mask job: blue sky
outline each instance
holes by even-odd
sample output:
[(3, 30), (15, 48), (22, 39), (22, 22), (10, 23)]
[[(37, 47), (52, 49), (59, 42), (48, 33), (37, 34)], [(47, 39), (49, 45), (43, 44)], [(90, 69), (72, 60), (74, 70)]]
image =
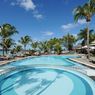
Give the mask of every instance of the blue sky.
[[(19, 34), (14, 37), (16, 41), (20, 39), (21, 36), (27, 35), (31, 36), (33, 40), (44, 40), (49, 39), (53, 37), (61, 37), (69, 32), (74, 35), (76, 35), (79, 31), (81, 29), (85, 27), (85, 23), (86, 23), (84, 19), (83, 20), (79, 20), (78, 23), (75, 24), (74, 22), (73, 15), (73, 9), (80, 5), (84, 4), (87, 0), (2, 0), (0, 3), (0, 25), (1, 25), (5, 23), (9, 23), (15, 26), (19, 32)], [(91, 23), (91, 28), (94, 28), (95, 26), (95, 17), (94, 17), (92, 22)]]

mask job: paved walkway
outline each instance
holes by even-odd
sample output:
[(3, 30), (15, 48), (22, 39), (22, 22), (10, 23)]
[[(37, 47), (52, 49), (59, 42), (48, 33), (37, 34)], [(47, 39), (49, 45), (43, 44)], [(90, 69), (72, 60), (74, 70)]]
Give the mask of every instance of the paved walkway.
[(69, 59), (79, 63), (89, 67), (95, 69), (95, 64), (91, 62), (86, 58), (85, 57), (83, 58), (69, 58)]
[(83, 65), (87, 66), (87, 68), (82, 69), (86, 72), (86, 76), (87, 75), (93, 79), (94, 81), (95, 79), (95, 64), (91, 62), (86, 58), (85, 57), (83, 58), (70, 58), (70, 60), (77, 62)]

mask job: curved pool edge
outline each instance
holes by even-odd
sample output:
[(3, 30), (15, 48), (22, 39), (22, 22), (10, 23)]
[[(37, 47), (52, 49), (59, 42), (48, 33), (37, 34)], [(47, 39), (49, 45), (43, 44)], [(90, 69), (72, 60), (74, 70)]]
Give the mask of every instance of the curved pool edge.
[(45, 68), (50, 69), (48, 68), (55, 69), (64, 70), (74, 74), (81, 77), (85, 80), (86, 80), (89, 85), (91, 86), (93, 93), (93, 95), (95, 95), (95, 84), (94, 80), (93, 80), (89, 77), (86, 75), (81, 73), (74, 70), (70, 70), (65, 68), (57, 67), (52, 66), (54, 67), (49, 66), (51, 67), (46, 67), (42, 66), (44, 67), (34, 67), (37, 68)]
[(24, 68), (15, 72), (7, 72), (12, 74), (9, 75), (12, 75), (18, 72), (30, 69), (35, 68), (42, 68), (46, 69), (44, 68), (49, 69), (63, 70), (67, 71), (76, 75), (84, 79), (90, 86), (93, 92), (93, 95), (95, 95), (95, 82), (90, 78), (86, 75), (81, 73), (74, 70), (70, 70), (66, 68), (64, 68), (60, 66), (61, 67), (57, 66), (44, 66), (40, 65), (42, 66), (38, 66), (34, 65), (36, 66)]
[(71, 61), (76, 62), (84, 66), (88, 67), (92, 69), (95, 69), (95, 65), (91, 64), (93, 65), (90, 64), (92, 63), (86, 64), (86, 61), (85, 63), (76, 59), (72, 58), (67, 58)]

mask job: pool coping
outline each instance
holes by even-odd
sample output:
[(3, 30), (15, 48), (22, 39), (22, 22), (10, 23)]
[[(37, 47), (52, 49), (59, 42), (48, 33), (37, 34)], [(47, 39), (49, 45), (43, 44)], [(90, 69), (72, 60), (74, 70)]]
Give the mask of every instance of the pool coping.
[[(95, 64), (93, 64), (92, 62), (88, 62), (86, 61), (87, 59), (83, 59), (82, 58), (80, 59), (80, 58), (68, 58), (69, 60), (82, 64), (83, 65), (86, 66), (92, 69), (95, 69)], [(85, 62), (82, 61), (82, 60), (85, 60)], [(79, 60), (78, 60), (79, 59)], [(81, 59), (82, 59), (82, 60)]]
[[(67, 58), (70, 60), (78, 63), (83, 65), (84, 66), (85, 66), (93, 70), (95, 70), (95, 65), (94, 67), (91, 63), (90, 65), (90, 61), (89, 63), (83, 62), (79, 60), (77, 59), (79, 58)], [(93, 76), (86, 75), (95, 81), (95, 74), (93, 74)]]

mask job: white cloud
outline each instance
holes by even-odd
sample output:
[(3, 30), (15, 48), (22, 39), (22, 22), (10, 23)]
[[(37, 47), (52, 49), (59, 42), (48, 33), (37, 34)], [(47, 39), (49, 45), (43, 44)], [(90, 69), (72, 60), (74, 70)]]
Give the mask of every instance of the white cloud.
[(33, 42), (39, 41), (39, 39), (37, 38), (33, 38)]
[(71, 34), (74, 36), (77, 38), (77, 34)]
[(61, 29), (68, 30), (76, 27), (76, 24), (72, 23), (70, 23), (68, 24), (60, 26), (63, 28)]
[(33, 15), (36, 19), (40, 20), (38, 19), (43, 19), (43, 15), (42, 14), (37, 11), (39, 10), (35, 10), (33, 11)]
[(43, 15), (38, 13), (37, 14), (33, 14), (36, 19), (43, 19)]
[(35, 10), (36, 6), (32, 0), (16, 0), (16, 2), (11, 2), (11, 5), (15, 6), (16, 5), (17, 5), (23, 8), (28, 11), (29, 10)]
[(86, 20), (84, 19), (80, 20), (82, 19), (78, 20), (78, 24), (82, 25), (86, 23)]
[(13, 2), (11, 2), (11, 5), (13, 6), (17, 5)]
[(32, 0), (23, 0), (20, 2), (20, 6), (26, 9), (27, 10), (33, 10), (37, 7), (36, 6), (33, 2)]
[(80, 26), (80, 25), (84, 25), (86, 22), (86, 20), (84, 19), (80, 20), (77, 20), (79, 21), (75, 24), (76, 23), (70, 23), (62, 25), (61, 28), (66, 31), (70, 31), (70, 30)]
[(40, 11), (38, 11), (36, 6), (32, 0), (16, 0), (15, 2), (11, 2), (11, 5), (14, 6), (18, 6), (25, 9), (27, 11), (32, 10), (33, 16), (35, 18), (38, 20), (39, 19), (43, 19), (43, 15), (40, 13), (38, 12)]
[(50, 31), (47, 31), (45, 32), (44, 33), (45, 36), (50, 36), (54, 35), (54, 33)]

